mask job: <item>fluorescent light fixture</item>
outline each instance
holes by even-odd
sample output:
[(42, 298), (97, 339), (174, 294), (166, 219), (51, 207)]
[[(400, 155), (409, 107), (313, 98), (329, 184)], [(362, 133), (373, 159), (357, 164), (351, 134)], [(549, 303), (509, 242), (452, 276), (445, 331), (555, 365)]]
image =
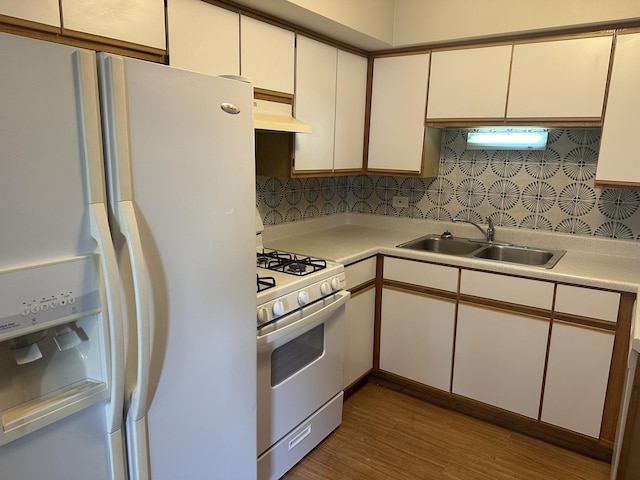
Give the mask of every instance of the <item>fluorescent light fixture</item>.
[(545, 150), (548, 136), (548, 129), (524, 127), (519, 128), (515, 127), (509, 127), (505, 128), (481, 128), (470, 130), (467, 134), (467, 150)]

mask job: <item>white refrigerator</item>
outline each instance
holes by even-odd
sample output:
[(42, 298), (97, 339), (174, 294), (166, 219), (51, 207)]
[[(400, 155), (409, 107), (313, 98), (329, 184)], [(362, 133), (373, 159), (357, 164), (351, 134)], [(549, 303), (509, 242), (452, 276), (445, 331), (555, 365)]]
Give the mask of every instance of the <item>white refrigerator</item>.
[(253, 148), (252, 85), (178, 70), (170, 67), (0, 34), (0, 79), (2, 159), (0, 181), (0, 411), (0, 477), (10, 479), (250, 479), (256, 476), (254, 229), (255, 189)]

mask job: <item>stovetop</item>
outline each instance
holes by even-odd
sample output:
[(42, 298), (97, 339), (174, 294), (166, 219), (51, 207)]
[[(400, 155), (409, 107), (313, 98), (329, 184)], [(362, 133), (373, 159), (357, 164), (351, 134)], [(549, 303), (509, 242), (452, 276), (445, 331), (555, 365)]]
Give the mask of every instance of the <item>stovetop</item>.
[(303, 256), (291, 253), (275, 250), (263, 249), (257, 252), (257, 267), (263, 268), (269, 270), (286, 273), (291, 275), (304, 276), (324, 269), (328, 266), (325, 260), (308, 256)]
[(340, 264), (313, 257), (263, 248), (259, 248), (256, 254), (257, 280), (257, 304), (261, 305), (297, 291), (303, 290), (313, 284), (321, 283), (340, 275), (344, 278), (344, 267)]

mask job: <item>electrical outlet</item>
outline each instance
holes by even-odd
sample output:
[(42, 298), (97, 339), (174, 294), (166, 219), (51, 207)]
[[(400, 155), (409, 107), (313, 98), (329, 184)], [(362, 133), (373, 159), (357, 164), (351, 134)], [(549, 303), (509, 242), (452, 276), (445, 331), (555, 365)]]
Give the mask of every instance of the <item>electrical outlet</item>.
[(404, 196), (393, 196), (392, 199), (392, 206), (398, 208), (407, 208), (408, 206), (408, 197)]

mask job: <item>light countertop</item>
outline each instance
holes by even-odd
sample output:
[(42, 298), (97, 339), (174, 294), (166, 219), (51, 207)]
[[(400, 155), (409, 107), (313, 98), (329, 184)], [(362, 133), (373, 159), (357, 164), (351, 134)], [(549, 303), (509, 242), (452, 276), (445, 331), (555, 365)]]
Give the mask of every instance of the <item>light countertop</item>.
[[(450, 222), (359, 214), (342, 214), (266, 227), (262, 238), (265, 246), (295, 253), (315, 256), (339, 262), (346, 265), (377, 254), (393, 255), (463, 267), (476, 268), (493, 272), (519, 275), (546, 280), (624, 291), (638, 294), (640, 286), (640, 242), (634, 241), (581, 236), (496, 227), (496, 241), (552, 249), (566, 249), (566, 253), (554, 267), (550, 269), (397, 248), (397, 245), (427, 234), (440, 234), (447, 230), (457, 237), (480, 238), (480, 233), (471, 225)], [(640, 352), (640, 321), (634, 322), (633, 348)], [(640, 318), (640, 309), (636, 302), (635, 318)]]

